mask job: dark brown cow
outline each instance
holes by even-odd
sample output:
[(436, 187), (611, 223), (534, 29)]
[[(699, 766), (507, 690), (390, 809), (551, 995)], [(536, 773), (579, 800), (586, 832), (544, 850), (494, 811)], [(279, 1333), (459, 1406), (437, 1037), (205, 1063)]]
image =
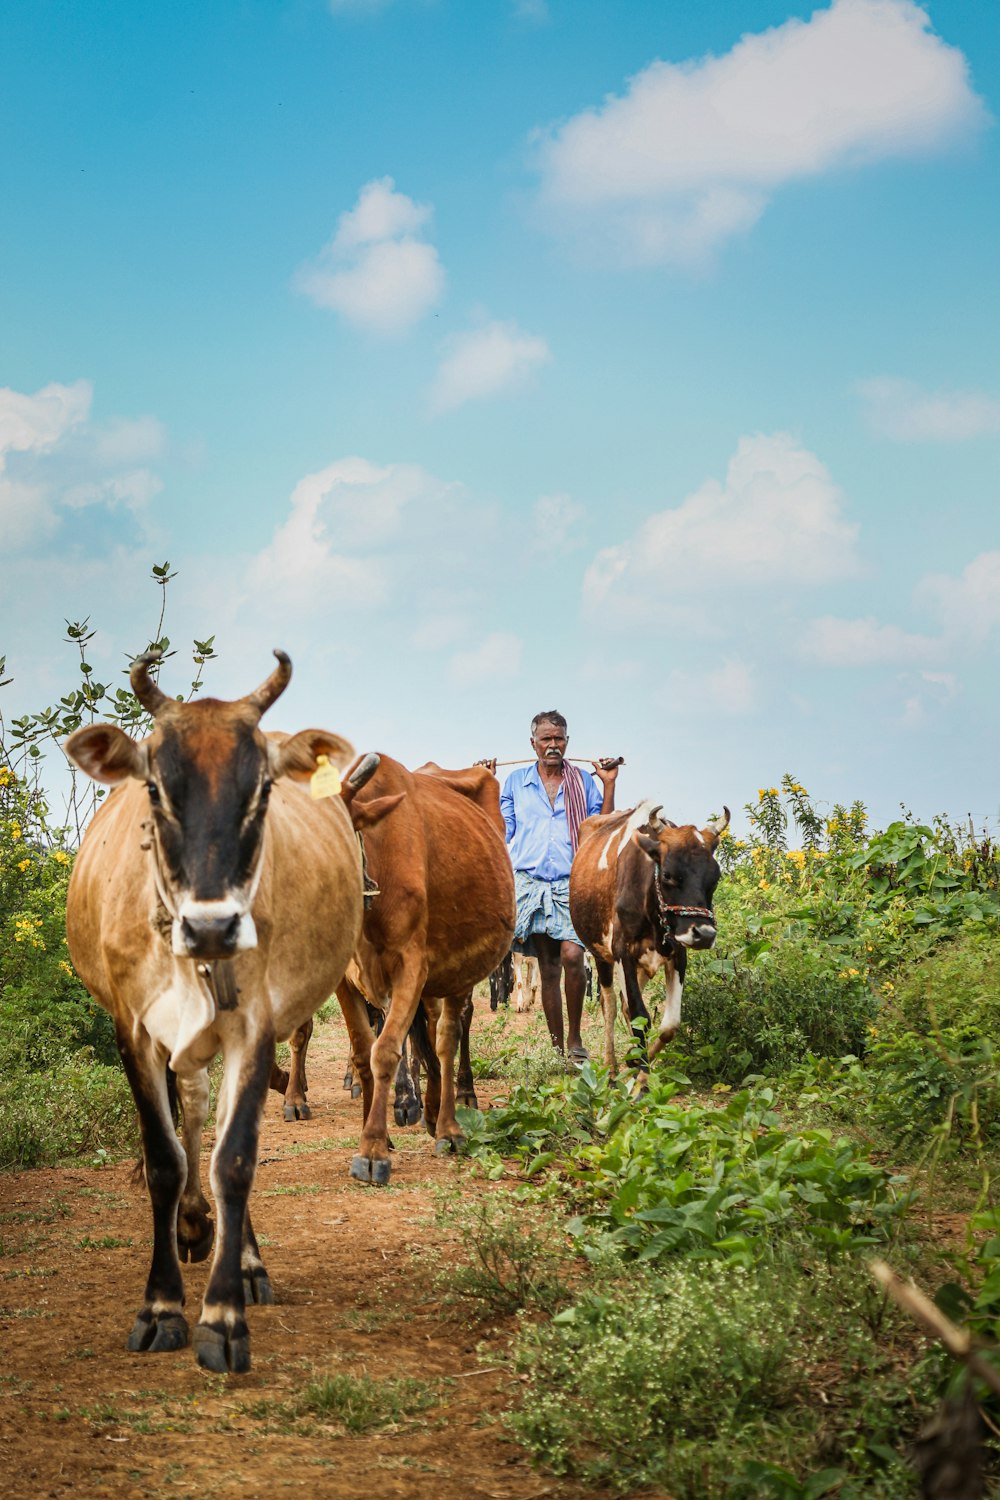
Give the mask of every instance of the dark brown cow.
[[(475, 984), (488, 976), (509, 949), (515, 921), (513, 875), (505, 845), (497, 782), (483, 767), (447, 772), (431, 763), (413, 772), (384, 755), (376, 773), (351, 808), (360, 827), (367, 811), (388, 798), (402, 798), (392, 815), (364, 832), (367, 867), (380, 892), (364, 915), (362, 933), (354, 959), (337, 991), (351, 1035), (354, 1075), (362, 1083), (364, 1126), (350, 1173), (361, 1180), (382, 1183), (389, 1181), (388, 1103), (405, 1039), (421, 1001), (427, 1001), (428, 1022), (441, 1076), (428, 1075), (424, 1116), (439, 1150), (455, 1149), (463, 1139), (455, 1115), (455, 1056), (462, 1017)], [(384, 1027), (376, 1040), (365, 1007), (366, 999), (387, 1013)]]
[(579, 846), (570, 875), (570, 913), (575, 930), (595, 958), (605, 1022), (604, 1062), (615, 1070), (614, 1029), (617, 1005), (614, 984), (614, 965), (622, 964), (627, 1012), (643, 1048), (646, 1042), (635, 1023), (650, 1020), (641, 994), (646, 984), (661, 966), (665, 971), (665, 1004), (658, 1032), (649, 1049), (650, 1062), (679, 1027), (688, 949), (710, 949), (717, 934), (712, 902), (720, 871), (713, 854), (730, 817), (710, 822), (701, 830), (692, 825), (680, 827), (659, 817), (660, 808), (644, 801), (637, 808), (589, 818), (581, 825)]
[[(66, 743), (67, 755), (88, 774), (115, 787), (87, 830), (76, 861), (67, 899), (67, 937), (75, 968), (92, 995), (114, 1017), (118, 1045), (138, 1110), (153, 1220), (152, 1262), (144, 1298), (127, 1343), (136, 1352), (178, 1349), (189, 1341), (178, 1252), (196, 1261), (208, 1255), (214, 1233), (198, 1174), (201, 1130), (209, 1103), (207, 1066), (221, 1050), (224, 1063), (210, 1176), (219, 1220), (215, 1255), (193, 1341), (198, 1362), (213, 1371), (245, 1371), (251, 1362), (245, 1300), (274, 1301), (246, 1207), (256, 1165), (260, 1117), (274, 1061), (275, 1040), (286, 1038), (305, 1022), (340, 982), (361, 930), (362, 884), (359, 851), (347, 809), (339, 798), (313, 801), (306, 786), (321, 754), (340, 767), (354, 755), (346, 740), (322, 730), (306, 730), (287, 739), (262, 735), (258, 722), (292, 675), (288, 656), (277, 652), (279, 666), (257, 691), (231, 704), (209, 698), (186, 704), (166, 697), (148, 676), (152, 653), (133, 665), (131, 681), (138, 698), (155, 719), (150, 737), (137, 744), (116, 727), (99, 724), (77, 730)], [(185, 1122), (182, 1147), (171, 1119), (167, 1069), (174, 1071)]]

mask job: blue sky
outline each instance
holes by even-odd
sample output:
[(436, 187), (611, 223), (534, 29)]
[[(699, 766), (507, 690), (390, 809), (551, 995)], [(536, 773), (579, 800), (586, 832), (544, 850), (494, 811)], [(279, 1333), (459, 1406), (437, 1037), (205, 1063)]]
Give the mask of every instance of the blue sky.
[[(98, 632), (89, 657), (106, 675), (154, 629), (153, 561), (173, 563), (168, 630), (177, 643), (215, 631), (220, 655), (207, 684), (221, 696), (245, 692), (267, 673), (271, 646), (287, 648), (297, 669), (274, 726), (325, 725), (412, 763), (522, 754), (532, 713), (556, 705), (570, 718), (573, 750), (626, 755), (620, 801), (654, 796), (677, 821), (740, 805), (790, 769), (822, 803), (862, 797), (882, 824), (899, 809), (997, 818), (997, 663), (1000, 634), (1000, 370), (998, 366), (1000, 7), (905, 0), (838, 0), (819, 8), (745, 0), (709, 5), (639, 0), (254, 0), (218, 5), (79, 2), (9, 7), (0, 26), (0, 203), (0, 648), (15, 679), (0, 701), (5, 716), (42, 707), (74, 673), (61, 622), (89, 615)], [(177, 657), (163, 685), (183, 689), (189, 673)]]

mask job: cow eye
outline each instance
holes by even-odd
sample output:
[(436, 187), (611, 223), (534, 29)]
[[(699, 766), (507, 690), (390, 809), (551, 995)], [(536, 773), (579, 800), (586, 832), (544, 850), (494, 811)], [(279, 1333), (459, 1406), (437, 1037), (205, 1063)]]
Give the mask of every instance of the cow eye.
[(147, 784), (147, 788), (150, 799), (151, 805), (156, 808), (161, 806), (161, 797), (159, 789), (155, 781), (150, 780)]
[(268, 802), (273, 782), (269, 779), (265, 779), (262, 784), (261, 788), (259, 801), (262, 808), (266, 807)]

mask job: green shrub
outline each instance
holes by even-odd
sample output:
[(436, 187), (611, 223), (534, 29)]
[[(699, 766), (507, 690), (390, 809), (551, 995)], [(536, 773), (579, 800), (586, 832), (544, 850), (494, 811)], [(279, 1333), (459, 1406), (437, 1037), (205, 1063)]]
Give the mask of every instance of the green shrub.
[(899, 1181), (855, 1145), (824, 1130), (789, 1130), (774, 1109), (771, 1089), (743, 1090), (715, 1108), (673, 1098), (681, 1084), (656, 1070), (647, 1093), (637, 1101), (587, 1064), (575, 1076), (530, 1089), (516, 1088), (505, 1108), (461, 1114), (471, 1151), (489, 1158), (495, 1154), (521, 1157), (528, 1177), (545, 1172), (553, 1195), (579, 1209), (569, 1227), (584, 1247), (660, 1260), (680, 1253), (750, 1262), (767, 1254), (781, 1237), (804, 1235), (831, 1251), (851, 1251), (886, 1239), (908, 1198)]
[[(659, 1485), (677, 1500), (721, 1500), (722, 1496), (776, 1493), (759, 1482), (762, 1474), (793, 1470), (795, 1483), (823, 1470), (840, 1495), (909, 1496), (917, 1487), (895, 1451), (903, 1435), (916, 1424), (906, 1370), (891, 1364), (882, 1311), (857, 1268), (788, 1262), (749, 1267), (676, 1261), (656, 1272), (634, 1268), (596, 1286), (547, 1324), (524, 1324), (515, 1343), (514, 1362), (522, 1382), (508, 1425), (536, 1462), (555, 1473), (629, 1493), (644, 1485)], [(804, 1487), (784, 1493), (822, 1494), (822, 1486)], [(817, 1409), (816, 1389), (827, 1398)]]
[(784, 1072), (808, 1054), (831, 1056), (863, 1052), (877, 1013), (877, 1001), (859, 969), (814, 939), (781, 941), (759, 938), (759, 950), (749, 962), (740, 956), (694, 957), (688, 966), (681, 1025), (674, 1047), (675, 1062), (694, 1079), (739, 1084), (750, 1073), (773, 1075)]
[(440, 1209), (437, 1221), (458, 1236), (460, 1257), (436, 1274), (435, 1283), (445, 1301), (458, 1301), (481, 1316), (502, 1316), (530, 1307), (550, 1312), (568, 1299), (567, 1275), (572, 1258), (565, 1221), (533, 1200), (524, 1189), (481, 1196), (451, 1198)]
[(51, 1164), (67, 1156), (122, 1155), (138, 1151), (138, 1131), (131, 1092), (120, 1065), (108, 1066), (95, 1061), (92, 1053), (83, 1050), (56, 1063), (48, 1072), (0, 1072), (0, 1168), (25, 1167)]

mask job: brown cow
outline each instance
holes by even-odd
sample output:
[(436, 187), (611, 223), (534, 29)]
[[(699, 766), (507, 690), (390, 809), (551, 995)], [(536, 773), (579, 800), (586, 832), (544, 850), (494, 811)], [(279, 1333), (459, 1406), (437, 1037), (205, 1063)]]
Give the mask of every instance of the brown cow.
[(688, 949), (710, 949), (717, 934), (711, 900), (721, 873), (713, 854), (730, 817), (709, 822), (702, 830), (690, 825), (681, 827), (659, 817), (660, 808), (647, 801), (633, 809), (591, 817), (581, 825), (579, 846), (570, 875), (570, 911), (574, 928), (595, 958), (604, 1015), (604, 1062), (615, 1070), (614, 1029), (617, 1005), (614, 987), (614, 965), (622, 964), (627, 1010), (640, 1046), (645, 1050), (645, 1037), (635, 1023), (650, 1020), (641, 995), (646, 983), (662, 966), (665, 971), (665, 1004), (657, 1035), (648, 1051), (650, 1062), (678, 1030)]
[[(353, 801), (352, 814), (361, 827), (367, 807), (406, 794), (392, 815), (364, 832), (367, 866), (380, 892), (365, 914), (355, 958), (337, 991), (351, 1036), (354, 1075), (362, 1084), (364, 1125), (350, 1174), (361, 1180), (382, 1183), (389, 1181), (388, 1102), (405, 1038), (422, 1000), (426, 1001), (433, 1046), (439, 1062), (440, 1079), (430, 1070), (425, 1099), (425, 1119), (439, 1150), (456, 1149), (463, 1139), (455, 1115), (455, 1054), (462, 1017), (475, 984), (489, 975), (510, 947), (515, 917), (513, 875), (505, 845), (497, 782), (483, 767), (448, 772), (430, 763), (413, 772), (385, 755), (365, 791)], [(387, 1012), (384, 1027), (376, 1040), (365, 1007), (365, 999)]]
[[(86, 830), (67, 897), (67, 936), (74, 965), (92, 995), (114, 1018), (119, 1049), (139, 1115), (153, 1220), (152, 1262), (144, 1298), (128, 1340), (129, 1350), (154, 1352), (182, 1347), (189, 1340), (178, 1251), (196, 1261), (208, 1255), (214, 1233), (198, 1177), (200, 1138), (209, 1100), (207, 1066), (221, 1050), (224, 1063), (210, 1176), (219, 1218), (215, 1255), (193, 1341), (198, 1363), (216, 1372), (244, 1372), (251, 1364), (245, 1301), (273, 1302), (273, 1293), (254, 1237), (247, 1205), (256, 1165), (260, 1117), (274, 1061), (275, 1042), (301, 1027), (340, 982), (358, 938), (362, 908), (361, 860), (348, 811), (338, 797), (314, 802), (305, 787), (322, 754), (339, 767), (354, 755), (346, 740), (323, 730), (305, 730), (287, 739), (262, 736), (257, 722), (290, 681), (291, 663), (278, 651), (279, 666), (257, 691), (231, 704), (210, 699), (184, 703), (167, 697), (148, 676), (152, 652), (132, 666), (132, 688), (154, 720), (151, 735), (137, 744), (116, 727), (100, 723), (77, 730), (66, 743), (67, 755), (90, 776), (116, 787)], [(182, 1147), (171, 1117), (167, 1068), (175, 1072), (185, 1127)]]

